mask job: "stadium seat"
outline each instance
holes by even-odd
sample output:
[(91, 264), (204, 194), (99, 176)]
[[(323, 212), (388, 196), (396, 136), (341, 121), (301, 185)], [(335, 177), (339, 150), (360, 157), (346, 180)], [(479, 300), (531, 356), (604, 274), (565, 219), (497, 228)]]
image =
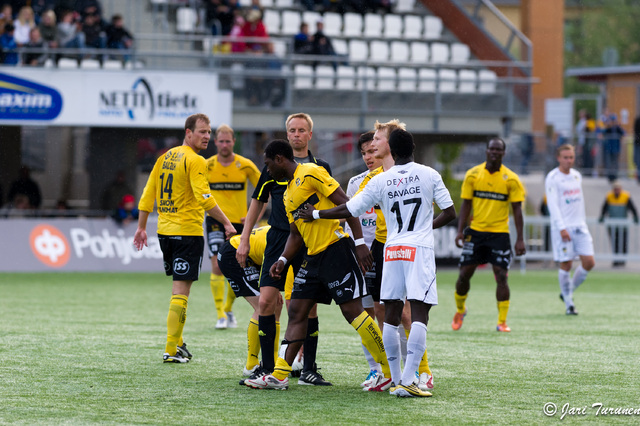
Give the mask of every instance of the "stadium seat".
[(264, 24), (269, 34), (278, 34), (280, 31), (280, 14), (277, 10), (267, 9), (264, 12), (263, 20), (263, 24)]
[(379, 67), (377, 71), (377, 91), (396, 91), (396, 72), (395, 68), (385, 67)]
[(378, 62), (384, 62), (388, 61), (389, 57), (389, 44), (385, 41), (377, 40), (373, 40), (370, 44), (370, 60)]
[(364, 22), (363, 35), (370, 38), (379, 38), (382, 36), (383, 22), (381, 15), (370, 13), (365, 14)]
[(445, 93), (452, 93), (456, 92), (457, 74), (455, 70), (449, 69), (439, 69), (438, 74), (440, 92)]
[(80, 64), (80, 68), (85, 69), (99, 69), (101, 68), (100, 61), (96, 59), (83, 59)]
[(447, 63), (449, 59), (449, 48), (447, 44), (443, 43), (432, 43), (430, 47), (431, 52), (430, 63)]
[(180, 33), (188, 33), (195, 32), (198, 18), (197, 13), (195, 10), (189, 7), (181, 7), (176, 10), (176, 31)]
[(422, 37), (423, 21), (421, 17), (416, 15), (406, 15), (404, 18), (404, 30), (403, 37), (407, 39), (419, 39)]
[(334, 48), (334, 51), (339, 55), (343, 55), (347, 56), (349, 54), (349, 50), (347, 41), (343, 39), (339, 39), (337, 38), (332, 40), (332, 44)]
[(411, 59), (410, 57), (411, 62), (421, 64), (427, 63), (429, 59), (429, 51), (428, 44), (424, 42), (411, 42), (410, 46), (411, 54)]
[(409, 62), (410, 48), (408, 43), (403, 41), (393, 41), (390, 46), (391, 58), (392, 62), (400, 63), (404, 63)]
[(476, 93), (477, 78), (477, 74), (475, 70), (465, 69), (461, 69), (458, 73), (458, 81), (459, 79), (458, 88), (458, 93)]
[(315, 70), (315, 89), (327, 89), (329, 90), (334, 89), (335, 81), (335, 73), (333, 67), (329, 65), (318, 65)]
[(424, 18), (424, 35), (425, 39), (438, 39), (442, 36), (443, 24), (441, 18), (434, 16), (429, 15)]
[(436, 76), (436, 71), (432, 69), (427, 68), (423, 68), (419, 70), (418, 81), (418, 92), (424, 92), (431, 93), (435, 92), (436, 88), (435, 80)]
[(55, 67), (55, 63), (52, 58), (47, 58), (44, 63), (43, 66), (45, 68), (53, 68)]
[(369, 53), (368, 45), (365, 41), (357, 40), (351, 40), (349, 43), (349, 59), (352, 61), (364, 61), (368, 59)]
[(232, 72), (229, 74), (230, 78), (230, 85), (233, 90), (240, 90), (244, 89), (245, 85), (245, 79), (243, 75), (245, 69), (244, 64), (240, 63), (233, 63), (230, 68)]
[(284, 10), (281, 15), (281, 29), (280, 33), (284, 35), (294, 35), (298, 33), (301, 21), (301, 17), (299, 12), (290, 10)]
[(294, 1), (292, 0), (275, 0), (275, 6), (278, 8), (293, 8), (294, 6)]
[(375, 69), (371, 67), (367, 67), (363, 66), (358, 68), (358, 77), (356, 86), (358, 90), (366, 89), (370, 91), (374, 90), (375, 86), (376, 77), (376, 73)]
[(118, 70), (123, 69), (123, 63), (119, 60), (107, 60), (103, 62), (102, 67), (103, 69)]
[(362, 32), (363, 20), (362, 15), (356, 13), (350, 12), (344, 13), (344, 19), (343, 36), (348, 37), (362, 37)]
[(412, 93), (416, 91), (416, 83), (417, 73), (415, 68), (398, 68), (398, 90), (402, 92), (408, 92)]
[(497, 80), (497, 76), (495, 72), (490, 70), (480, 70), (478, 74), (478, 82), (479, 80), (478, 89), (478, 93), (488, 94), (492, 94), (496, 93)]
[(266, 8), (274, 7), (274, 0), (261, 0), (260, 3), (261, 7)]
[(402, 35), (403, 25), (402, 17), (400, 15), (392, 14), (386, 14), (384, 17), (384, 38), (401, 38)]
[(414, 10), (415, 0), (397, 0), (394, 10), (397, 13), (407, 12), (411, 12)]
[(338, 66), (337, 71), (336, 88), (340, 90), (355, 90), (356, 71), (353, 67), (349, 66)]
[(311, 66), (298, 64), (294, 66), (294, 88), (299, 89), (309, 89), (313, 88), (313, 69)]
[(340, 14), (332, 12), (326, 12), (323, 17), (324, 29), (324, 33), (328, 36), (333, 37), (340, 36), (342, 29), (342, 17)]
[(470, 57), (470, 49), (468, 45), (460, 43), (453, 43), (451, 46), (451, 54), (450, 63), (463, 64), (468, 62)]
[(317, 21), (321, 18), (321, 14), (317, 12), (313, 11), (304, 11), (302, 14), (302, 22), (307, 23), (309, 27), (309, 34), (313, 35), (316, 31), (316, 27)]
[(282, 40), (278, 40), (274, 39), (272, 42), (274, 49), (274, 54), (277, 56), (282, 57), (286, 56), (287, 52), (287, 49), (288, 45), (286, 41)]

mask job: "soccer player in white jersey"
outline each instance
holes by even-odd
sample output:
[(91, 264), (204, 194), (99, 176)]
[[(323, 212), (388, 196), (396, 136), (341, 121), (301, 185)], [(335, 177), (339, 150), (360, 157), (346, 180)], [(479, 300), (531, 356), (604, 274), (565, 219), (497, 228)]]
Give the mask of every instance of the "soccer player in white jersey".
[[(561, 292), (560, 297), (565, 302), (567, 315), (577, 315), (573, 300), (573, 293), (585, 280), (590, 270), (595, 266), (593, 241), (586, 224), (586, 220), (584, 196), (582, 188), (582, 175), (576, 170), (572, 168), (575, 160), (575, 151), (573, 145), (565, 144), (557, 147), (557, 155), (558, 167), (549, 172), (545, 180), (545, 189), (551, 224), (551, 235), (554, 260), (559, 263), (558, 278)], [(572, 262), (577, 255), (581, 262), (571, 277)]]
[[(304, 213), (305, 218), (344, 218), (359, 215), (377, 203), (381, 206), (387, 223), (387, 237), (382, 278), (381, 297), (385, 304), (385, 321), (383, 331), (383, 339), (393, 381), (397, 385), (390, 389), (390, 394), (406, 397), (416, 396), (423, 397), (432, 395), (418, 388), (414, 381), (415, 373), (426, 348), (427, 323), (430, 308), (438, 302), (437, 295), (433, 229), (444, 226), (456, 217), (455, 208), (441, 177), (434, 169), (414, 162), (413, 157), (415, 146), (412, 135), (405, 130), (396, 129), (389, 135), (389, 146), (396, 165), (373, 178), (363, 191), (346, 203), (329, 210), (314, 211), (310, 205)], [(411, 304), (412, 322), (407, 344), (408, 354), (403, 372), (400, 363), (400, 344), (398, 332), (405, 298)], [(441, 208), (442, 212), (433, 219), (433, 201)]]

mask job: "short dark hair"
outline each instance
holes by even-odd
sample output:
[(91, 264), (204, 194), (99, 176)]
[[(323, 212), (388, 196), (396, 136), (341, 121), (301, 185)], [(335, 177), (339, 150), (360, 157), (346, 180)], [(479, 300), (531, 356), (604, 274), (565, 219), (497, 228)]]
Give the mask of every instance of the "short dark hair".
[(369, 131), (360, 135), (358, 141), (357, 145), (359, 151), (362, 151), (362, 145), (365, 143), (371, 142), (373, 139), (375, 132), (373, 131)]
[(196, 126), (197, 121), (200, 120), (204, 121), (206, 124), (210, 124), (210, 120), (208, 116), (205, 114), (201, 113), (197, 113), (192, 115), (188, 117), (187, 118), (185, 122), (185, 133), (187, 129), (188, 130), (194, 131)]
[(408, 158), (412, 156), (415, 149), (415, 144), (411, 133), (403, 129), (397, 128), (390, 133), (388, 141), (391, 154), (395, 158)]
[(264, 151), (266, 158), (273, 160), (278, 154), (289, 160), (294, 162), (294, 157), (293, 150), (291, 146), (287, 141), (280, 139), (275, 139), (268, 144)]
[(486, 147), (489, 148), (489, 144), (493, 141), (495, 140), (501, 142), (503, 146), (503, 150), (507, 151), (506, 150), (506, 144), (504, 140), (502, 138), (498, 137), (493, 137), (488, 140), (486, 144)]

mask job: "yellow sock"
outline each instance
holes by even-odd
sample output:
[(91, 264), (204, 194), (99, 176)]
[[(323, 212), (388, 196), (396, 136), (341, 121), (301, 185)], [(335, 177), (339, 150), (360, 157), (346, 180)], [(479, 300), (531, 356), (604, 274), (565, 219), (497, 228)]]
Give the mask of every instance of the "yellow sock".
[(509, 308), (510, 303), (509, 299), (505, 301), (499, 301), (497, 302), (498, 312), (499, 310), (498, 317), (498, 324), (505, 323), (506, 323), (507, 316)]
[(382, 334), (378, 326), (372, 318), (368, 315), (366, 311), (363, 311), (357, 318), (352, 321), (351, 325), (358, 333), (362, 339), (362, 343), (367, 349), (377, 363), (379, 363), (383, 374), (388, 378), (392, 376), (391, 375), (382, 340)]
[(233, 304), (236, 298), (235, 294), (227, 280), (226, 284), (227, 282), (226, 289), (227, 287), (226, 300), (224, 306), (224, 312), (231, 312), (233, 307)]
[(172, 295), (170, 303), (170, 307), (167, 319), (167, 341), (165, 351), (171, 355), (175, 355), (177, 351), (177, 345), (181, 339), (184, 326), (186, 319), (187, 303), (188, 297), (184, 295)]
[[(432, 375), (428, 362), (427, 350), (425, 348), (425, 351), (419, 365), (418, 372), (421, 374), (426, 372), (427, 374)], [(406, 336), (408, 339), (410, 332), (410, 330), (404, 329), (405, 331)]]
[(292, 370), (291, 366), (282, 358), (278, 356), (275, 366), (273, 374), (274, 378), (275, 377), (279, 380), (283, 380), (288, 377)]
[(468, 294), (463, 296), (459, 295), (460, 294), (454, 293), (457, 311), (460, 314), (464, 314), (466, 309), (466, 301)]
[(276, 321), (275, 337), (274, 342), (274, 359), (278, 359), (278, 355), (279, 351), (280, 343), (279, 335), (280, 331), (280, 322)]
[(226, 316), (223, 309), (224, 297), (224, 291), (225, 279), (223, 275), (217, 275), (212, 273), (210, 277), (210, 285), (213, 297), (218, 319)]
[(259, 363), (260, 342), (258, 332), (259, 331), (258, 320), (250, 319), (249, 325), (247, 331), (248, 347), (248, 351), (246, 367), (249, 371)]

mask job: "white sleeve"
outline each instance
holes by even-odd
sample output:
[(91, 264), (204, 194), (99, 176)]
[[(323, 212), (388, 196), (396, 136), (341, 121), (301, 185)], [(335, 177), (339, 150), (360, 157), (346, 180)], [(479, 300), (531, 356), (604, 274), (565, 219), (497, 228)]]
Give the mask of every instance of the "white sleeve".
[(553, 175), (549, 174), (545, 180), (545, 192), (547, 199), (547, 206), (549, 211), (551, 223), (553, 227), (559, 230), (567, 229), (566, 228), (560, 207), (560, 197), (558, 193), (558, 189), (556, 183), (554, 182)]
[(380, 201), (376, 191), (375, 178), (367, 184), (363, 190), (346, 203), (347, 208), (353, 217), (359, 217)]
[(359, 186), (355, 184), (355, 177), (351, 179), (350, 180), (348, 184), (346, 194), (348, 198), (352, 198), (355, 193), (357, 192), (358, 187)]
[(434, 170), (433, 172), (434, 188), (434, 200), (440, 209), (443, 210), (453, 205), (453, 202), (451, 198), (450, 194), (443, 181), (441, 176), (438, 172)]

